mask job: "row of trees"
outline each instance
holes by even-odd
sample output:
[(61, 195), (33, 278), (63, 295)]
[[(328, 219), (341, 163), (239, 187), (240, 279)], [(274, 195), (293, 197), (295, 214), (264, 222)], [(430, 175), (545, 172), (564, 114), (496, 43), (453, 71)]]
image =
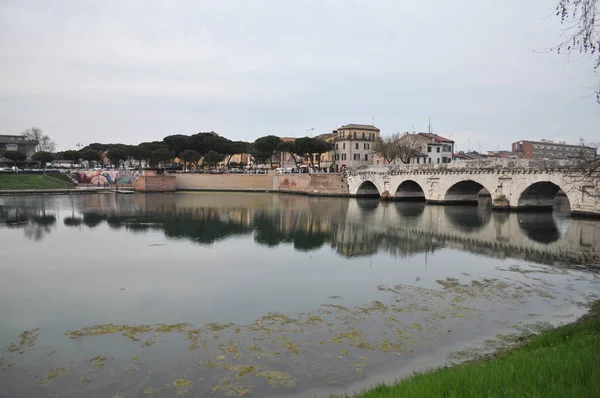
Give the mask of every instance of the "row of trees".
[[(225, 162), (227, 167), (232, 166), (231, 159), (236, 154), (249, 154), (253, 156), (256, 163), (273, 165), (273, 158), (276, 153), (283, 152), (291, 154), (298, 168), (303, 158), (309, 158), (314, 168), (314, 157), (320, 161), (320, 155), (333, 149), (331, 144), (315, 138), (300, 138), (292, 142), (284, 142), (278, 136), (270, 135), (258, 138), (253, 144), (241, 141), (233, 141), (217, 135), (213, 132), (190, 135), (169, 135), (161, 141), (143, 142), (137, 145), (92, 143), (78, 151), (69, 150), (59, 154), (61, 158), (76, 163), (82, 160), (95, 164), (101, 161), (104, 154), (109, 162), (117, 168), (126, 165), (134, 167), (136, 163), (140, 166), (144, 163), (150, 167), (156, 167), (163, 166), (177, 157), (187, 170), (190, 166), (201, 167), (214, 167), (221, 162)], [(243, 166), (243, 163), (235, 163), (235, 166)]]

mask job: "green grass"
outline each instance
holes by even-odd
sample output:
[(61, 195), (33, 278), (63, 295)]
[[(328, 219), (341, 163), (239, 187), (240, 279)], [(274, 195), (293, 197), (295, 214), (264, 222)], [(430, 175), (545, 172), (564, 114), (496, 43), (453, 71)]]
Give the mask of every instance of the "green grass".
[(56, 172), (46, 172), (47, 176), (64, 181), (65, 182), (70, 185), (75, 185), (70, 177), (70, 176), (64, 173)]
[(75, 184), (65, 181), (56, 181), (58, 179), (46, 178), (41, 174), (10, 173), (9, 173), (0, 173), (0, 190), (36, 189), (58, 189), (73, 188)]
[(451, 367), (416, 375), (394, 384), (377, 386), (353, 396), (357, 398), (412, 397), (595, 397), (600, 395), (600, 302), (592, 306), (590, 315), (582, 321), (557, 328), (534, 337), (519, 347), (498, 353), (493, 359), (482, 359)]

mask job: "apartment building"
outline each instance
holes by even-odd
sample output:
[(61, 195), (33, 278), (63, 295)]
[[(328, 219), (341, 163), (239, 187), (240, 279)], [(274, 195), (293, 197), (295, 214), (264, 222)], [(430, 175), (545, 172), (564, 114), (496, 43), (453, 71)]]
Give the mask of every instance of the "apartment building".
[(543, 139), (540, 141), (535, 141), (523, 140), (512, 143), (512, 152), (519, 153), (525, 158), (560, 159), (565, 159), (584, 156), (589, 157), (594, 157), (597, 152), (596, 148), (583, 146), (584, 145), (570, 145), (563, 141), (557, 142), (551, 140)]
[(348, 167), (353, 168), (373, 164), (372, 151), (372, 147), (374, 143), (380, 136), (380, 129), (372, 125), (352, 124), (342, 126), (336, 130), (337, 134), (333, 140), (334, 142), (333, 160), (336, 170), (340, 171)]

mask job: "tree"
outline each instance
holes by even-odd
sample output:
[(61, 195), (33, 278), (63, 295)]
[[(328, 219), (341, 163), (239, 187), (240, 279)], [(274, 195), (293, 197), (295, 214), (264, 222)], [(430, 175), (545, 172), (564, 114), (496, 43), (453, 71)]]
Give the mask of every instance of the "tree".
[(220, 162), (224, 159), (224, 155), (223, 155), (211, 150), (206, 154), (204, 158), (204, 162), (210, 167), (214, 167)]
[(290, 155), (294, 161), (297, 170), (300, 168), (301, 160), (302, 156), (301, 155), (297, 155), (295, 142), (289, 141), (282, 141), (278, 146), (278, 151), (290, 154)]
[(162, 164), (163, 168), (165, 162), (170, 162), (173, 158), (173, 152), (169, 151), (169, 149), (163, 146), (152, 152), (151, 158), (153, 161), (153, 163), (157, 165)]
[(194, 150), (187, 149), (189, 150), (186, 150), (182, 153), (181, 158), (183, 160), (184, 164), (184, 169), (186, 169), (188, 164), (191, 163), (195, 164), (197, 167), (197, 162), (202, 158), (201, 154)]
[(191, 149), (192, 145), (192, 137), (185, 135), (178, 134), (176, 135), (171, 135), (164, 138), (163, 141), (165, 142), (166, 146), (170, 151), (174, 153), (174, 156), (181, 159), (182, 153), (186, 150)]
[(121, 149), (115, 148), (107, 151), (106, 155), (110, 162), (114, 165), (117, 170), (122, 162), (125, 161), (128, 157), (125, 151)]
[(333, 150), (333, 143), (324, 141), (324, 140), (319, 139), (315, 138), (314, 140), (313, 147), (314, 145), (314, 150), (313, 154), (316, 154), (318, 157), (318, 163), (319, 169), (321, 166), (321, 155), (330, 151)]
[(100, 153), (96, 150), (92, 149), (85, 149), (80, 152), (80, 154), (81, 158), (89, 163), (89, 167), (93, 167), (94, 166), (93, 162), (97, 162), (101, 161), (102, 158)]
[(24, 131), (22, 134), (27, 139), (31, 141), (36, 141), (37, 143), (36, 148), (35, 146), (36, 151), (55, 152), (55, 142), (47, 135), (43, 134), (42, 130), (36, 127), (34, 127)]
[(224, 154), (227, 156), (227, 166), (228, 168), (232, 157), (237, 154), (249, 153), (249, 145), (247, 142), (239, 141), (230, 141), (226, 146)]
[[(594, 73), (600, 71), (600, 0), (559, 0), (556, 9), (556, 14), (560, 19), (562, 24), (566, 24), (570, 25), (566, 39), (555, 48), (558, 53), (568, 53), (575, 51), (583, 54), (587, 54), (595, 58), (594, 65)], [(597, 101), (600, 103), (600, 82), (598, 82), (595, 89)]]
[(35, 153), (32, 155), (32, 160), (33, 160), (39, 163), (40, 167), (45, 169), (46, 164), (53, 161), (54, 160), (54, 156), (52, 153), (44, 151), (40, 151)]
[(145, 143), (142, 143), (134, 147), (131, 153), (131, 157), (139, 162), (139, 166), (141, 169), (142, 165), (142, 161), (145, 161), (147, 165), (149, 159), (152, 155), (152, 150), (149, 145)]
[(80, 158), (80, 153), (77, 151), (72, 150), (68, 150), (63, 153), (62, 157), (67, 160), (71, 161), (71, 168), (72, 168), (74, 163), (78, 163)]
[(273, 166), (272, 158), (279, 145), (281, 142), (281, 138), (273, 135), (269, 135), (267, 136), (261, 137), (255, 140), (253, 147), (254, 151), (253, 155), (255, 159), (261, 161), (263, 164), (269, 158), (272, 168)]
[(567, 171), (574, 182), (589, 182), (589, 184), (580, 184), (583, 188), (582, 194), (593, 197), (598, 198), (600, 197), (600, 186), (594, 182), (600, 180), (600, 156), (598, 153), (598, 148), (600, 148), (600, 143), (587, 143), (583, 140), (581, 140), (581, 149), (571, 156), (567, 162)]
[(407, 133), (401, 136), (399, 132), (384, 138), (378, 137), (372, 148), (372, 152), (381, 156), (391, 165), (397, 158), (405, 164), (409, 163), (412, 158), (419, 156), (422, 152), (422, 145), (418, 138), (415, 135)]
[(22, 162), (26, 160), (26, 154), (22, 152), (18, 151), (6, 151), (2, 153), (2, 156), (15, 164), (19, 162)]

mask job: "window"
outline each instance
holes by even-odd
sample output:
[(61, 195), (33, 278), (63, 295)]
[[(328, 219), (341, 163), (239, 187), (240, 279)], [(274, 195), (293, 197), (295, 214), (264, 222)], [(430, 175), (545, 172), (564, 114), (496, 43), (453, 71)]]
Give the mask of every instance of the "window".
[(420, 159), (418, 156), (416, 159), (416, 163), (419, 164), (420, 163)]
[(335, 149), (338, 150), (339, 148), (339, 144), (336, 144)]
[(370, 149), (370, 147), (368, 143), (365, 143), (364, 145), (364, 149)]
[[(437, 163), (440, 163), (440, 158), (437, 158)], [(439, 148), (438, 147), (438, 149), (439, 149)]]
[(428, 146), (427, 148), (427, 152), (431, 152), (431, 146)]
[(365, 159), (363, 160), (368, 161), (368, 154), (365, 154)]
[(346, 155), (344, 152), (342, 155), (342, 160), (346, 160)]
[(346, 149), (346, 146), (344, 142), (343, 145), (343, 149)]
[(439, 146), (435, 149), (437, 149), (437, 153), (440, 153), (440, 147)]
[(363, 131), (362, 135), (362, 139), (365, 139), (365, 134)]
[(353, 135), (354, 139), (356, 139), (356, 132), (354, 132)]
[(335, 154), (335, 159), (336, 161), (339, 160), (339, 154)]
[(428, 158), (428, 163), (431, 163), (431, 158)]
[(354, 154), (353, 159), (356, 160), (360, 160), (360, 154)]
[(379, 159), (378, 161), (377, 159), (377, 165), (381, 164), (380, 163)]

